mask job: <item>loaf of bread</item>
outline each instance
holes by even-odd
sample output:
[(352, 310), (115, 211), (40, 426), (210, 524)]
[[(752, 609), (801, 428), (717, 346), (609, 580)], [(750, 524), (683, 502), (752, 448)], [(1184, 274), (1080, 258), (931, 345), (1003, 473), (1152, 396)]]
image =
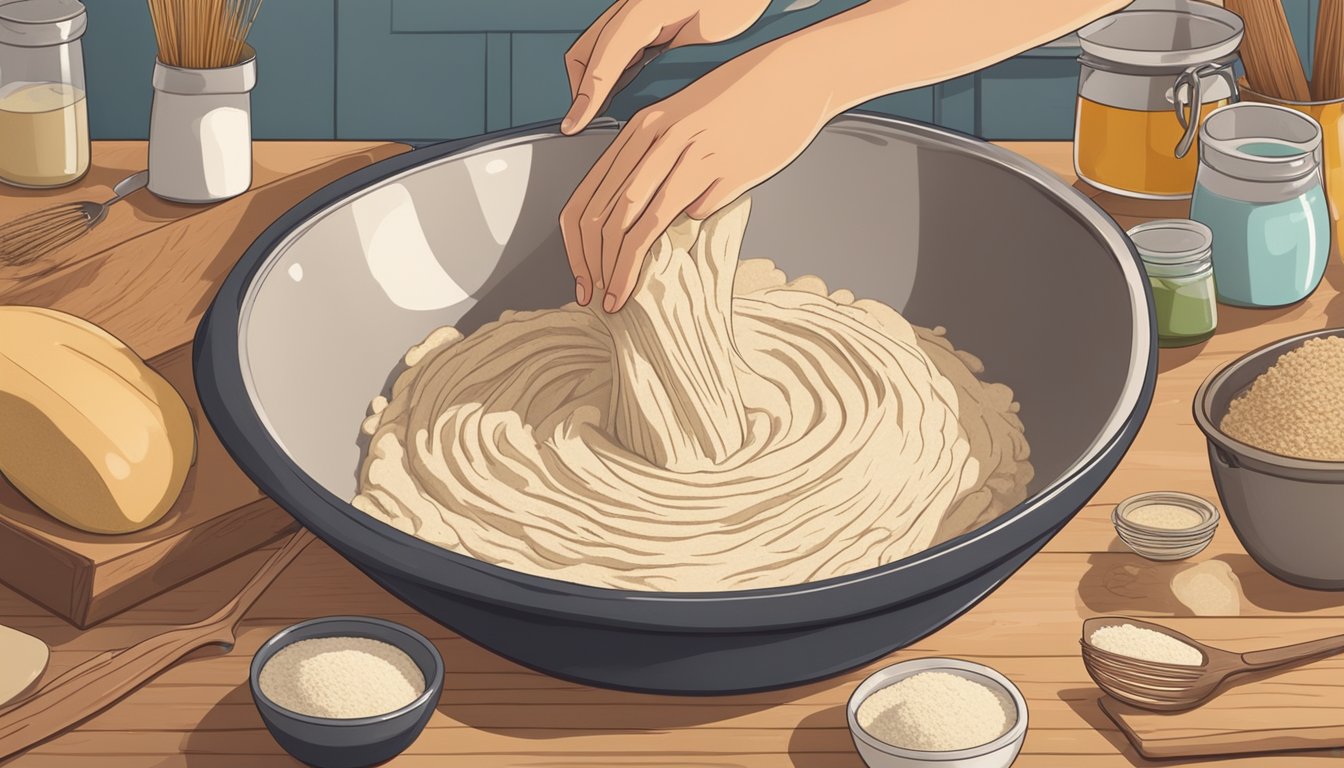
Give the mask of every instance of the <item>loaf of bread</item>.
[(162, 518), (181, 492), (195, 454), (195, 434), (190, 414), (180, 395), (121, 341), (95, 325), (63, 312), (28, 306), (0, 306), (0, 472), (29, 500), (56, 519), (86, 532), (113, 534), (144, 529)]

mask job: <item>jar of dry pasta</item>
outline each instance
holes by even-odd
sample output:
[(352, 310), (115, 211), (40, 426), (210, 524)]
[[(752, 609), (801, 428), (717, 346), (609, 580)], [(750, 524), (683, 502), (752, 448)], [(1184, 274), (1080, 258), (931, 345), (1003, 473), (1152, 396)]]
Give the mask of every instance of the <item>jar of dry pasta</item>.
[(1182, 199), (1190, 197), (1197, 169), (1197, 131), (1202, 118), (1214, 109), (1238, 98), (1232, 67), (1243, 32), (1242, 19), (1227, 10), (1195, 0), (1138, 0), (1121, 12), (1102, 18), (1078, 31), (1082, 51), (1075, 127), (1074, 162), (1078, 177), (1103, 190), (1127, 196), (1154, 199)]

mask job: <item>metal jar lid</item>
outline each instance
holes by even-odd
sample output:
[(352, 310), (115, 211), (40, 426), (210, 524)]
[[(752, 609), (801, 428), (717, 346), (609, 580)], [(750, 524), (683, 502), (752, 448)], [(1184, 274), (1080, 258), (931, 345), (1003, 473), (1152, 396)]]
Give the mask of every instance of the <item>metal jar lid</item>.
[(1211, 264), (1213, 234), (1209, 227), (1200, 222), (1188, 219), (1162, 219), (1143, 223), (1126, 231), (1145, 265), (1174, 271), (1179, 270), (1190, 272), (1198, 271)]
[(1236, 52), (1244, 32), (1244, 24), (1239, 16), (1220, 7), (1195, 0), (1137, 0), (1123, 10), (1088, 24), (1078, 32), (1080, 46), (1085, 54), (1100, 59), (1137, 67), (1188, 67), (1216, 60)]
[[(1277, 105), (1243, 102), (1221, 107), (1210, 113), (1200, 127), (1200, 162), (1224, 175), (1251, 182), (1287, 182), (1309, 177), (1318, 171), (1322, 158), (1322, 127), (1315, 119), (1301, 112)], [(1251, 154), (1246, 147), (1253, 144), (1272, 144), (1285, 150), (1270, 156)]]
[(21, 47), (44, 47), (66, 43), (79, 39), (88, 27), (85, 6), (77, 0), (18, 0), (14, 2), (0, 2), (0, 44)]

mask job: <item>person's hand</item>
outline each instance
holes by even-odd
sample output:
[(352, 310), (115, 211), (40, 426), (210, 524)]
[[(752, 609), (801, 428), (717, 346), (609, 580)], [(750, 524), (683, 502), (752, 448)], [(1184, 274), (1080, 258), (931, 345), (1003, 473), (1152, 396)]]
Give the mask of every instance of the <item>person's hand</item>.
[(615, 0), (609, 8), (581, 35), (565, 54), (565, 64), (571, 89), (572, 105), (561, 124), (562, 132), (572, 135), (586, 127), (605, 103), (620, 75), (640, 58), (646, 49), (657, 46), (672, 48), (688, 45), (722, 42), (742, 33), (764, 14), (770, 0)]
[(560, 224), (570, 265), (576, 279), (576, 300), (583, 306), (598, 295), (606, 312), (618, 311), (628, 300), (650, 247), (680, 213), (702, 220), (793, 161), (834, 114), (830, 78), (805, 56), (762, 47), (729, 61), (680, 91), (634, 115), (575, 190), (561, 213)]

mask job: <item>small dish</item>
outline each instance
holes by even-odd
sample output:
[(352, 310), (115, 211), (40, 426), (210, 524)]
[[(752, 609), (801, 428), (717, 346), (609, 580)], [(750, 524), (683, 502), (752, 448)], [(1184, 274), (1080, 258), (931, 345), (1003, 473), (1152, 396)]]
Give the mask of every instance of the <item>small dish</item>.
[[(1135, 495), (1118, 504), (1112, 512), (1112, 521), (1118, 535), (1132, 551), (1150, 560), (1161, 561), (1181, 560), (1197, 554), (1207, 547), (1216, 532), (1220, 517), (1217, 508), (1205, 499), (1190, 494), (1168, 491), (1156, 491)], [(1158, 528), (1133, 521), (1127, 516), (1131, 510), (1154, 504), (1174, 505), (1188, 509), (1200, 516), (1200, 522), (1190, 528), (1176, 529)]]
[[(874, 672), (858, 685), (849, 699), (846, 708), (848, 725), (856, 747), (865, 764), (871, 768), (1007, 768), (1015, 761), (1024, 741), (1028, 723), (1028, 709), (1021, 692), (1010, 680), (992, 668), (972, 662), (948, 658), (922, 658), (895, 664)], [(1013, 703), (1015, 720), (1004, 734), (985, 744), (961, 750), (947, 751), (929, 751), (909, 749), (888, 744), (867, 733), (860, 725), (857, 718), (859, 707), (872, 694), (907, 677), (925, 671), (939, 671), (958, 675), (998, 690)]]
[[(250, 668), (249, 681), (254, 701), (265, 725), (277, 742), (293, 757), (315, 768), (362, 768), (386, 762), (402, 752), (420, 735), (438, 702), (443, 688), (444, 664), (436, 648), (422, 635), (404, 626), (373, 618), (350, 616), (335, 616), (302, 622), (282, 630), (266, 641), (254, 655)], [(425, 678), (426, 690), (407, 706), (378, 716), (344, 719), (316, 717), (293, 712), (278, 705), (261, 692), (259, 678), (262, 668), (280, 650), (299, 641), (323, 637), (363, 637), (388, 643), (406, 653), (415, 663)]]

